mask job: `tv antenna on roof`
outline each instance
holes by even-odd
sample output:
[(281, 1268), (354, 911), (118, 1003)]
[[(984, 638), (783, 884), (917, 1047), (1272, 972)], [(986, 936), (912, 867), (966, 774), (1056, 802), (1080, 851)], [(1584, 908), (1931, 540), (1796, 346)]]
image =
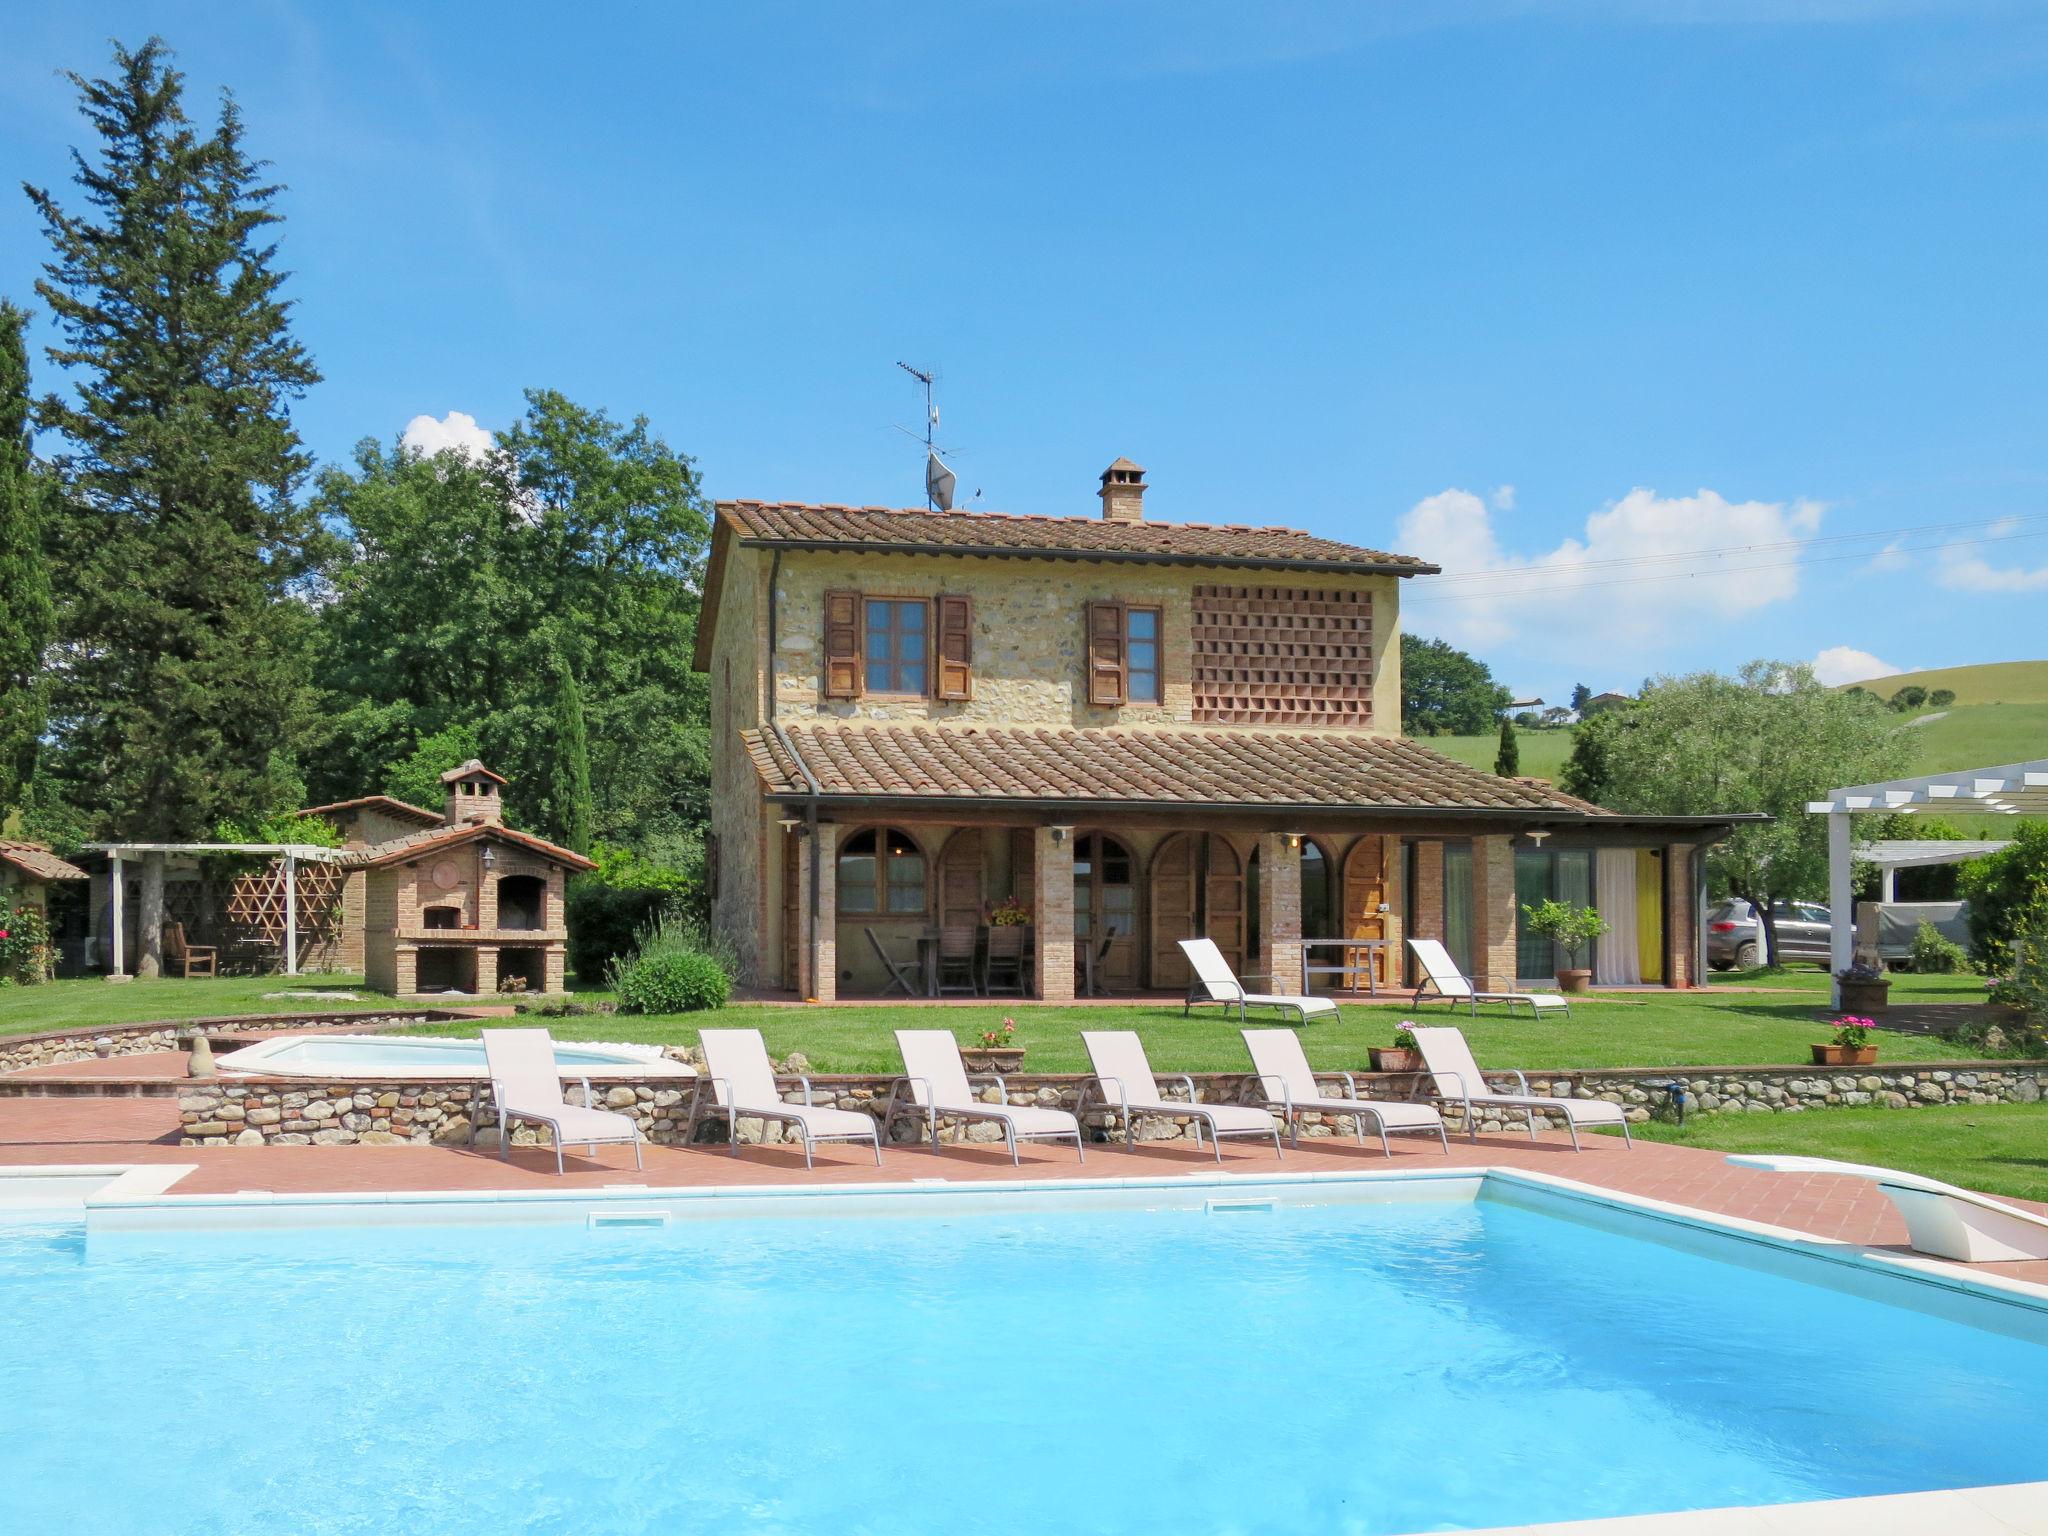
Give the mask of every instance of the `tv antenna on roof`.
[(935, 510), (952, 510), (957, 479), (952, 469), (945, 464), (934, 445), (933, 433), (939, 421), (939, 412), (933, 401), (934, 374), (900, 361), (896, 365), (923, 385), (925, 404), (925, 426), (922, 440), (927, 451), (926, 470), (926, 496), (928, 508)]

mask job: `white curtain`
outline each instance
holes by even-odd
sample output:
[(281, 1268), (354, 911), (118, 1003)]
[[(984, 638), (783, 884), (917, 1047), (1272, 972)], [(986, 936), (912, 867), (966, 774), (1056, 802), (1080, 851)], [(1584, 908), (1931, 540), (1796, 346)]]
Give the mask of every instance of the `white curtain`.
[(1634, 849), (1602, 849), (1597, 851), (1596, 911), (1608, 923), (1608, 931), (1595, 941), (1595, 982), (1608, 985), (1640, 984), (1641, 974), (1637, 935), (1636, 855)]

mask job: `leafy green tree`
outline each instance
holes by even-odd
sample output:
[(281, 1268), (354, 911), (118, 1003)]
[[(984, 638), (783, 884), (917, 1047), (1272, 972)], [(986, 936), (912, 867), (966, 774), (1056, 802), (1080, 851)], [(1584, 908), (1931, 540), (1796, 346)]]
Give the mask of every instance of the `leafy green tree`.
[(30, 431), (30, 378), (25, 338), (26, 312), (0, 298), (0, 592), (6, 595), (0, 605), (0, 815), (20, 803), (34, 770), (47, 709), (43, 662), (54, 631), (49, 581), (41, 542), (47, 484), (32, 454)]
[(1925, 703), (1930, 709), (1947, 709), (1955, 704), (1957, 696), (1954, 690), (1946, 688), (1938, 688), (1928, 692)]
[(1928, 699), (1928, 691), (1920, 685), (1906, 685), (1895, 691), (1887, 702), (1893, 710), (1901, 712), (1912, 712), (1924, 708)]
[(447, 787), (440, 776), (482, 753), (476, 728), (464, 722), (458, 722), (421, 739), (411, 753), (389, 767), (382, 780), (382, 793), (416, 806), (438, 812), (446, 802)]
[(1504, 715), (1500, 722), (1495, 768), (1496, 775), (1503, 777), (1514, 777), (1520, 774), (1519, 747), (1514, 723)]
[(590, 780), (589, 836), (675, 858), (695, 845), (709, 804), (707, 692), (691, 658), (710, 517), (693, 466), (638, 418), (624, 423), (545, 390), (528, 392), (525, 414), (481, 457), (360, 444), (353, 469), (323, 474), (314, 504), (349, 547), (333, 573), (333, 599), (321, 611), (320, 647), (333, 724), (312, 787), (323, 798), (345, 796), (410, 756), (417, 744), (459, 721), (474, 724), (479, 756), (511, 780), (507, 805), (529, 825), (555, 827), (561, 665), (571, 672), (584, 715)]
[(1592, 691), (1585, 683), (1574, 684), (1570, 697), (1570, 708), (1576, 713), (1583, 714), (1592, 696)]
[(1806, 812), (1806, 805), (1839, 785), (1884, 780), (1905, 771), (1908, 746), (1883, 716), (1826, 687), (1803, 665), (1756, 661), (1733, 678), (1710, 673), (1659, 679), (1620, 714), (1619, 725), (1603, 743), (1605, 779), (1600, 803), (1618, 811), (1670, 815), (1754, 812), (1772, 820), (1738, 826), (1711, 855), (1714, 869), (1734, 894), (1748, 900), (1761, 914), (1768, 959), (1776, 960), (1775, 930), (1770, 913), (1773, 898), (1815, 898), (1826, 892), (1826, 819)]
[(1495, 681), (1484, 663), (1444, 641), (1411, 635), (1403, 637), (1401, 652), (1403, 730), (1408, 736), (1481, 735), (1493, 730), (1497, 716), (1512, 702), (1512, 692)]
[(2037, 821), (2017, 822), (2009, 847), (1961, 865), (1959, 887), (1968, 907), (1973, 959), (1992, 974), (2004, 974), (2012, 962), (2012, 945), (2030, 931), (2048, 924), (2048, 823)]
[(1559, 778), (1559, 785), (1566, 793), (1605, 806), (1611, 772), (1610, 765), (1613, 745), (1617, 735), (1628, 727), (1627, 710), (1604, 710), (1585, 715), (1571, 729), (1572, 746)]
[(568, 662), (558, 659), (548, 798), (549, 834), (556, 842), (580, 853), (588, 853), (591, 845), (592, 792), (585, 712), (580, 691)]
[(135, 50), (116, 46), (111, 79), (72, 76), (98, 155), (75, 154), (76, 210), (43, 188), (27, 188), (53, 252), (38, 287), (63, 339), (48, 355), (73, 383), (73, 394), (43, 399), (37, 420), (62, 438), (53, 461), (63, 493), (50, 530), (60, 650), (52, 677), (50, 767), (67, 799), (109, 834), (198, 837), (221, 819), (286, 809), (299, 793), (294, 760), (309, 716), (308, 610), (296, 597), (320, 556), (320, 529), (293, 497), (309, 466), (289, 410), (319, 375), (291, 332), (275, 250), (276, 192), (244, 150), (240, 111), (224, 96), (211, 132), (201, 133), (184, 112), (182, 79), (160, 39)]

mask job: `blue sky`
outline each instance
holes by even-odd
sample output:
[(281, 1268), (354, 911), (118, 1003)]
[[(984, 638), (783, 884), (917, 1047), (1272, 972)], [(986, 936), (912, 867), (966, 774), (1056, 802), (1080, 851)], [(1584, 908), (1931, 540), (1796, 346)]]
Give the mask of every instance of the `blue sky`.
[[(452, 410), (501, 428), (531, 384), (650, 419), (698, 462), (713, 495), (902, 504), (921, 499), (916, 402), (899, 357), (940, 371), (941, 439), (982, 508), (1086, 514), (1099, 470), (1120, 453), (1147, 465), (1156, 517), (1289, 525), (1435, 557), (1462, 579), (1410, 586), (1409, 627), (1470, 643), (1518, 690), (1633, 687), (1648, 673), (1829, 654), (1847, 677), (1856, 651), (1903, 668), (2042, 655), (2048, 579), (2048, 6), (1829, 0), (1442, 0), (1321, 7), (1179, 3), (726, 6), (39, 4), (13, 10), (0, 66), (0, 155), (13, 179), (60, 182), (81, 128), (60, 69), (101, 70), (108, 37), (166, 36), (200, 96), (231, 85), (282, 181), (299, 328), (326, 375), (300, 420), (323, 458)], [(24, 198), (0, 197), (0, 290), (24, 299), (43, 247)]]

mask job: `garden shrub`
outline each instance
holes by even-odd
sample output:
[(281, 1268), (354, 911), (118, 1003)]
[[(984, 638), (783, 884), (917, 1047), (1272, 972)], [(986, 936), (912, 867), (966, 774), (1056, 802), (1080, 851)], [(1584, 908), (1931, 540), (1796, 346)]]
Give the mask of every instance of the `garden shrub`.
[(570, 881), (566, 894), (567, 960), (578, 979), (591, 986), (606, 976), (613, 964), (633, 952), (636, 935), (662, 917), (686, 911), (691, 905), (693, 879), (687, 872), (648, 859), (631, 850), (598, 843), (591, 852), (597, 868)]
[(613, 960), (608, 975), (622, 1012), (649, 1014), (675, 1014), (711, 1010), (724, 1006), (731, 994), (731, 969), (727, 959), (679, 917), (669, 913), (650, 922), (640, 931), (631, 958)]
[(1910, 956), (1911, 969), (1917, 974), (1953, 974), (1967, 969), (1969, 958), (1963, 949), (1945, 936), (1931, 923), (1923, 921), (1918, 925)]
[(48, 981), (53, 973), (53, 958), (48, 927), (43, 912), (36, 907), (17, 906), (0, 911), (0, 984), (33, 985)]
[(2048, 823), (2028, 822), (2016, 827), (2011, 844), (2005, 849), (1965, 863), (1960, 869), (1957, 885), (1968, 904), (1972, 956), (1982, 970), (1994, 975), (2005, 974), (2011, 963), (2012, 945), (2025, 933), (2048, 921)]

